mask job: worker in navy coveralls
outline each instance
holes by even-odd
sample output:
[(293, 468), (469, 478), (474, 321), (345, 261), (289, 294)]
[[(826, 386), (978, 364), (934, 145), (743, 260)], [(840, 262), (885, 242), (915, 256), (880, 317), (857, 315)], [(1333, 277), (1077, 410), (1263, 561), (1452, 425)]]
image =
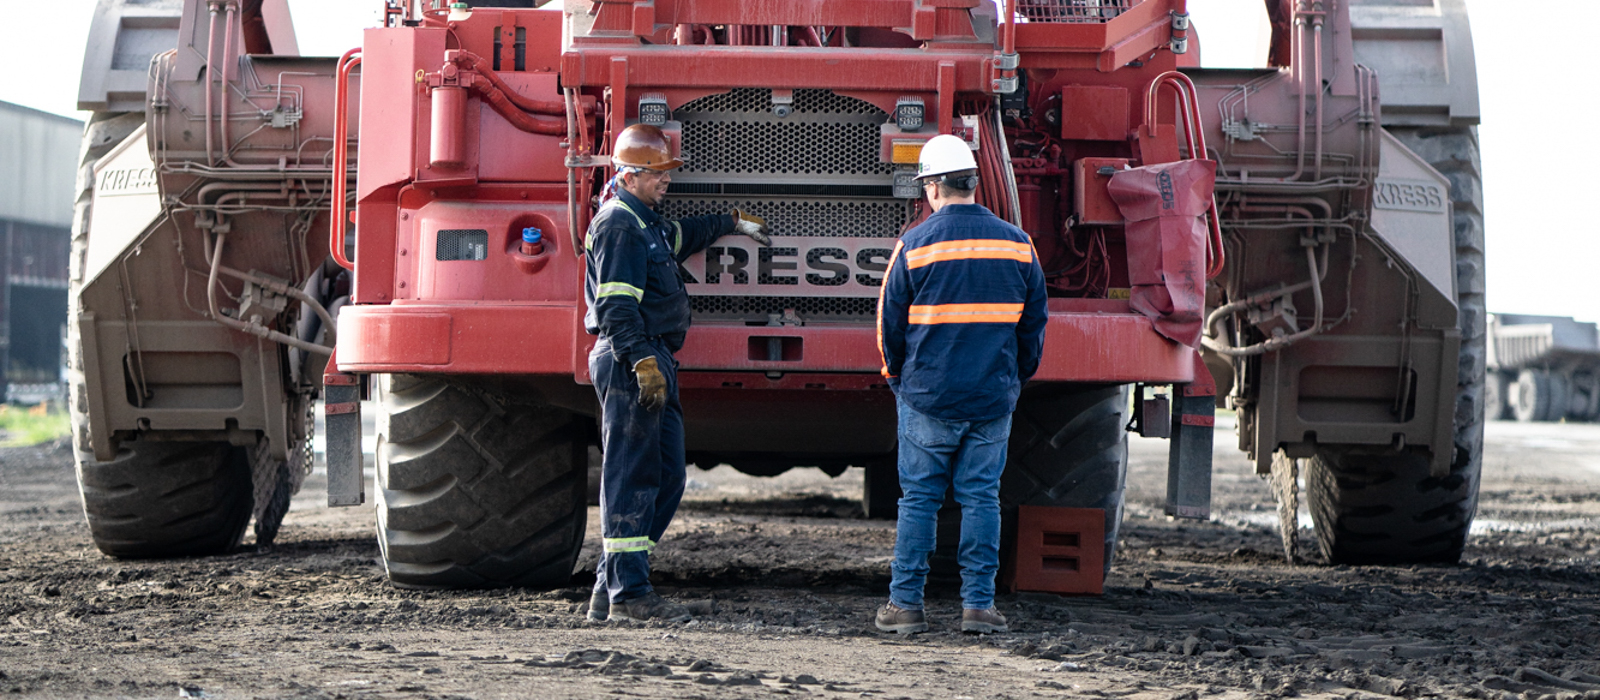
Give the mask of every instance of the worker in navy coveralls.
[(1040, 364), (1047, 315), (1044, 276), (1028, 235), (975, 202), (977, 167), (968, 145), (957, 136), (941, 135), (929, 140), (920, 153), (918, 177), (935, 213), (903, 236), (894, 250), (880, 294), (878, 321), (884, 372), (895, 394), (898, 413), (898, 474), (904, 496), (900, 499), (889, 602), (875, 615), (875, 625), (886, 632), (913, 633), (929, 629), (923, 609), (923, 589), (935, 540), (937, 513), (951, 487), (962, 510), (958, 558), (962, 570), (963, 632), (1008, 632), (1006, 619), (993, 607), (994, 581), (999, 559), (1000, 531), (999, 482), (1005, 463), (1012, 416), (1022, 386)]
[(691, 321), (689, 299), (679, 275), (679, 263), (726, 234), (739, 233), (770, 246), (765, 220), (736, 210), (730, 214), (698, 216), (668, 222), (654, 211), (667, 192), (671, 171), (683, 163), (673, 157), (665, 134), (653, 125), (632, 125), (620, 133), (612, 153), (616, 171), (586, 236), (586, 331), (599, 337), (589, 357), (590, 374), (600, 403), (603, 458), (601, 493), (603, 549), (588, 613), (589, 620), (689, 620), (687, 608), (664, 599), (650, 586), (648, 556), (670, 524), (685, 486), (685, 443), (674, 353), (681, 348)]

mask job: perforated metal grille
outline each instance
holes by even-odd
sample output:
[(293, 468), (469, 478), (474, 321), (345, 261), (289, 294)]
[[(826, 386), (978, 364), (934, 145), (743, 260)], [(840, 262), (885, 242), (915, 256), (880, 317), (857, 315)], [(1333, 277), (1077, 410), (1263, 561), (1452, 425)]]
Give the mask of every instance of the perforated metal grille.
[(1108, 22), (1144, 0), (1019, 0), (1017, 8), (1018, 12), (1027, 22), (1052, 23), (1103, 23)]
[(436, 260), (445, 261), (484, 260), (487, 256), (487, 231), (482, 229), (450, 229), (438, 231), (436, 243)]
[[(894, 239), (910, 214), (912, 203), (887, 196), (856, 196), (871, 193), (891, 194), (893, 165), (879, 162), (880, 126), (888, 121), (887, 113), (868, 102), (818, 89), (794, 90), (790, 114), (781, 118), (773, 109), (771, 89), (743, 88), (693, 101), (674, 110), (672, 117), (683, 125), (683, 148), (690, 162), (674, 176), (679, 190), (665, 200), (660, 211), (668, 218), (728, 212), (737, 208), (768, 219), (780, 247), (785, 236)], [(877, 306), (873, 297), (691, 295), (691, 309), (696, 319), (761, 323), (792, 308), (805, 321), (871, 323)], [(835, 189), (823, 197), (817, 192), (794, 189), (815, 184)], [(684, 193), (698, 187), (703, 194)], [(776, 278), (758, 282), (781, 284)]]
[(769, 89), (743, 88), (689, 102), (673, 112), (675, 118), (683, 124), (683, 149), (690, 157), (678, 176), (686, 181), (705, 180), (704, 176), (737, 177), (781, 176), (791, 180), (796, 176), (847, 176), (889, 179), (893, 165), (879, 162), (879, 126), (887, 121), (887, 113), (862, 100), (839, 96), (825, 90), (807, 89), (794, 91), (793, 112), (784, 118), (774, 113)]
[(795, 235), (841, 237), (895, 238), (909, 215), (911, 205), (907, 201), (887, 198), (758, 198), (702, 197), (690, 195), (673, 195), (665, 199), (660, 208), (662, 215), (670, 219), (706, 214), (725, 214), (736, 208), (765, 218), (777, 236)]
[(770, 314), (781, 314), (787, 309), (794, 309), (800, 317), (809, 321), (844, 321), (871, 322), (876, 316), (876, 298), (716, 296), (691, 296), (691, 310), (697, 320), (730, 320), (759, 321), (767, 319)]

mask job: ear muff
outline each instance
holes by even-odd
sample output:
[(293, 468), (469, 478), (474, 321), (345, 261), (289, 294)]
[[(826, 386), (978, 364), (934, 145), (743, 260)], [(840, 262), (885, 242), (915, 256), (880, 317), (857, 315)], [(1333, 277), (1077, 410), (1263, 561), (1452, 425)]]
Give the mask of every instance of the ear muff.
[(956, 176), (945, 176), (941, 181), (953, 189), (965, 191), (975, 191), (979, 183), (979, 177), (975, 174), (970, 175)]

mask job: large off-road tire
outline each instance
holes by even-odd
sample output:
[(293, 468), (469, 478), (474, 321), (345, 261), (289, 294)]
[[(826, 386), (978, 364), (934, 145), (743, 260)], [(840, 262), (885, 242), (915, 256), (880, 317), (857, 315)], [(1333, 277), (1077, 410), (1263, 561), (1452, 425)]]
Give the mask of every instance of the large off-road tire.
[(1007, 466), (1001, 482), (1001, 502), (1008, 515), (1014, 514), (1016, 505), (1029, 505), (1102, 509), (1104, 513), (1105, 569), (1111, 566), (1123, 514), (1128, 455), (1126, 428), (1129, 391), (1126, 385), (1089, 387), (1043, 387), (1023, 394), (1014, 417)]
[(1451, 184), (1461, 345), (1454, 417), (1453, 444), (1437, 447), (1452, 450), (1451, 472), (1443, 477), (1429, 477), (1429, 455), (1421, 452), (1387, 453), (1332, 447), (1312, 458), (1307, 473), (1308, 498), (1321, 551), (1331, 563), (1363, 564), (1368, 563), (1458, 562), (1476, 509), (1481, 466), (1485, 412), (1486, 340), (1484, 235), (1480, 162), (1476, 128), (1390, 128), (1390, 132), (1447, 178)]
[(1376, 453), (1326, 451), (1309, 460), (1306, 477), (1307, 494), (1319, 548), (1329, 563), (1356, 564), (1453, 563), (1459, 560), (1475, 510), (1479, 471), (1468, 468), (1459, 457), (1450, 475), (1440, 478), (1430, 476), (1430, 457), (1426, 452)]
[(1505, 375), (1496, 371), (1487, 371), (1483, 396), (1484, 410), (1484, 420), (1487, 422), (1505, 419), (1510, 413), (1508, 400), (1513, 390)]
[(246, 450), (226, 443), (163, 442), (126, 441), (117, 457), (108, 462), (80, 459), (77, 474), (85, 512), (95, 545), (107, 555), (126, 558), (171, 557), (225, 553), (237, 545), (251, 516), (251, 475)]
[(224, 443), (198, 443), (131, 441), (122, 444), (120, 453), (110, 462), (96, 462), (90, 446), (91, 425), (87, 414), (91, 388), (85, 383), (84, 351), (76, 320), (81, 310), (79, 294), (83, 286), (92, 212), (95, 162), (125, 140), (145, 122), (143, 113), (96, 112), (88, 119), (81, 142), (69, 259), (68, 370), (69, 404), (81, 494), (92, 537), (100, 550), (117, 557), (157, 557), (213, 554), (227, 551), (238, 544), (253, 509), (249, 465), (244, 450)]
[(1538, 369), (1524, 369), (1519, 374), (1512, 390), (1512, 411), (1519, 422), (1546, 422), (1558, 420), (1562, 417), (1567, 400), (1565, 389), (1565, 383), (1560, 376)]
[(862, 503), (864, 518), (876, 520), (892, 520), (897, 518), (898, 508), (898, 501), (902, 494), (899, 483), (897, 464), (893, 461), (883, 461), (869, 464), (864, 467)]
[(389, 374), (378, 380), (377, 506), (379, 543), (390, 582), (405, 588), (559, 587), (568, 584), (586, 529), (587, 462), (585, 437), (572, 414), (549, 406), (524, 402), (453, 379)]
[[(1106, 571), (1111, 567), (1123, 511), (1128, 456), (1126, 431), (1128, 396), (1127, 386), (1074, 386), (1048, 385), (1025, 390), (1014, 413), (1006, 466), (1001, 480), (1000, 497), (1002, 509), (1002, 562), (1014, 552), (1013, 536), (1018, 505), (1028, 505), (1102, 509), (1105, 515), (1104, 538)], [(936, 579), (954, 581), (960, 569), (955, 555), (959, 536), (960, 509), (951, 499), (940, 512), (938, 546), (930, 561)]]
[(289, 510), (292, 498), (300, 490), (314, 460), (313, 449), (309, 437), (314, 430), (314, 415), (309, 403), (304, 412), (304, 439), (297, 440), (289, 451), (288, 459), (281, 460), (271, 457), (270, 442), (262, 438), (250, 451), (254, 504), (253, 510), (255, 543), (260, 548), (271, 547)]

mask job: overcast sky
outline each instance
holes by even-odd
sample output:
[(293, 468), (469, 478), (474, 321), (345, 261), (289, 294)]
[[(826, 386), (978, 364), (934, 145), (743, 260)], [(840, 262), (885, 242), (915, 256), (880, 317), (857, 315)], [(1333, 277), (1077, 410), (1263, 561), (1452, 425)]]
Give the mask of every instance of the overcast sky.
[[(1488, 238), (1488, 293), (1490, 311), (1576, 316), (1583, 320), (1600, 320), (1600, 295), (1592, 285), (1600, 281), (1600, 225), (1585, 206), (1594, 202), (1592, 164), (1600, 161), (1600, 130), (1592, 126), (1600, 109), (1600, 100), (1570, 77), (1589, 64), (1591, 0), (1546, 0), (1509, 18), (1487, 13), (1523, 4), (1500, 0), (1467, 0), (1472, 11), (1483, 118), (1481, 132)], [(57, 0), (16, 15), (0, 29), (0, 64), (11, 67), (0, 81), (0, 99), (82, 119), (75, 107), (82, 51), (95, 0)], [(1190, 0), (1189, 8), (1203, 40), (1202, 63), (1220, 68), (1259, 64), (1261, 0)], [(289, 0), (303, 54), (337, 55), (359, 43), (361, 28), (376, 24), (379, 0)]]

